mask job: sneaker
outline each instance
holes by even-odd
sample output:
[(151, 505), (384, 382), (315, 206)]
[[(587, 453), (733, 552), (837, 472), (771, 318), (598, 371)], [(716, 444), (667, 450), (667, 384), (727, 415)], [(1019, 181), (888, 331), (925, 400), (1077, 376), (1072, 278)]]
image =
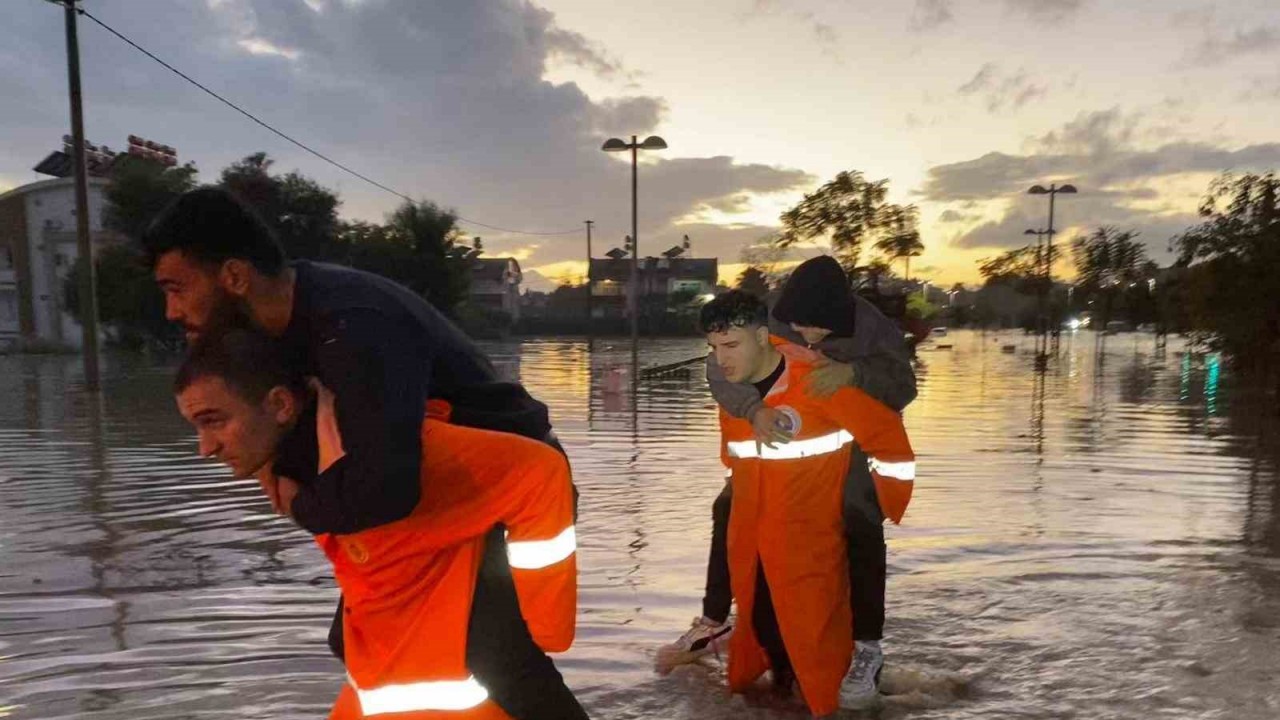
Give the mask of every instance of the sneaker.
[(864, 708), (875, 702), (879, 692), (879, 683), (884, 661), (883, 652), (878, 643), (858, 642), (851, 668), (850, 668), (842, 685), (840, 695), (841, 706), (850, 709)]
[(704, 655), (714, 652), (718, 656), (732, 634), (733, 628), (732, 622), (716, 623), (703, 617), (694, 618), (690, 628), (676, 642), (659, 648), (656, 657), (656, 665), (659, 670), (665, 672), (677, 665), (691, 663)]

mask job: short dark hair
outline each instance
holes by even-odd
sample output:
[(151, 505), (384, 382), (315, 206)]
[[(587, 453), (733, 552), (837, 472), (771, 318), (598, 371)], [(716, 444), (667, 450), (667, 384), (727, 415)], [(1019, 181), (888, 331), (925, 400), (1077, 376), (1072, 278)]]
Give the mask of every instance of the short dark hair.
[(301, 396), (306, 392), (306, 385), (298, 364), (282, 342), (254, 329), (236, 328), (205, 335), (196, 342), (179, 368), (174, 383), (174, 394), (181, 393), (197, 380), (212, 377), (221, 378), (233, 391), (250, 403), (260, 403), (272, 388), (282, 385)]
[(286, 255), (271, 229), (257, 214), (227, 190), (212, 186), (203, 186), (183, 194), (162, 210), (145, 231), (141, 240), (151, 268), (166, 253), (177, 250), (197, 261), (216, 265), (230, 259), (247, 260), (261, 273), (274, 277), (280, 274), (286, 264)]
[(768, 310), (764, 302), (755, 296), (744, 291), (735, 289), (719, 295), (702, 307), (700, 312), (699, 323), (704, 333), (724, 332), (733, 327), (749, 328), (768, 325)]

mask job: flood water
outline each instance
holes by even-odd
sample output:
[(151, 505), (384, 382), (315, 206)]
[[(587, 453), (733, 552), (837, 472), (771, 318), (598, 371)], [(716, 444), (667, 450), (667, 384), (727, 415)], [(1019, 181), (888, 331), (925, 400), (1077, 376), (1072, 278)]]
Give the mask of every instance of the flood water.
[[(905, 415), (920, 462), (915, 498), (903, 526), (891, 528), (885, 702), (860, 716), (895, 718), (1189, 718), (1272, 719), (1280, 717), (1280, 435), (1275, 412), (1210, 357), (1189, 353), (1174, 340), (1161, 352), (1149, 336), (1113, 335), (1099, 355), (1092, 333), (1068, 338), (1042, 378), (1033, 371), (1031, 337), (956, 332), (920, 354), (921, 395)], [(82, 392), (78, 357), (0, 357), (0, 718), (323, 718), (344, 677), (323, 642), (337, 594), (323, 557), (306, 534), (271, 514), (254, 481), (233, 481), (221, 468), (195, 457), (194, 437), (172, 406), (168, 368), (111, 357), (100, 400)], [(549, 404), (581, 489), (579, 630), (577, 643), (556, 662), (595, 718), (793, 718), (799, 706), (728, 697), (715, 661), (660, 678), (651, 669), (654, 648), (677, 637), (699, 611), (712, 501), (721, 488), (715, 416), (702, 371), (643, 383), (634, 399), (612, 369), (629, 361), (629, 352), (606, 341), (547, 340), (487, 345), (500, 367)], [(699, 339), (655, 341), (640, 354), (643, 367), (704, 353)]]

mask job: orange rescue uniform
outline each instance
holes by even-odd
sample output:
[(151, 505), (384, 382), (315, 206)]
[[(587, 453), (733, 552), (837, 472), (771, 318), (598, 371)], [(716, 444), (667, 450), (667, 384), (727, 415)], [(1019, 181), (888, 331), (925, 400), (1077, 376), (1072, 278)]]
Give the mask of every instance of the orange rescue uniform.
[(846, 554), (842, 520), (842, 491), (855, 441), (867, 455), (884, 515), (899, 523), (910, 499), (915, 473), (914, 456), (900, 415), (853, 387), (844, 387), (825, 400), (811, 396), (803, 386), (817, 356), (812, 351), (774, 337), (770, 339), (786, 360), (785, 370), (763, 401), (767, 407), (783, 409), (800, 420), (792, 441), (770, 447), (756, 442), (750, 421), (721, 412), (722, 458), (731, 475), (733, 494), (728, 540), (731, 585), (739, 606), (739, 623), (730, 641), (728, 677), (731, 690), (740, 693), (757, 680), (771, 664), (752, 623), (758, 564), (763, 564), (784, 644), (809, 709), (817, 716), (837, 711), (840, 685), (849, 666), (853, 649)]
[(332, 562), (336, 579), (346, 598), (344, 634), (348, 680), (329, 717), (333, 720), (388, 716), (397, 720), (481, 720), (509, 718), (466, 667), (468, 623), (487, 531), (500, 523), (506, 527), (509, 559), (521, 613), (535, 642), (546, 652), (566, 651), (574, 639), (576, 611), (576, 546), (570, 473), (566, 458), (548, 445), (515, 435), (451, 425), (431, 413), (422, 428), (423, 463), (420, 503), (411, 515), (399, 521), (348, 535), (319, 535), (315, 539)]

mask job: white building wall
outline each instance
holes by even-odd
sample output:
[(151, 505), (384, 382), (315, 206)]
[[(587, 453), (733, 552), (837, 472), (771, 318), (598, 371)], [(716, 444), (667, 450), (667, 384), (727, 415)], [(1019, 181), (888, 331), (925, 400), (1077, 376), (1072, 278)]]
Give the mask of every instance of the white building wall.
[[(82, 344), (80, 325), (63, 308), (63, 286), (78, 257), (78, 248), (75, 240), (76, 226), (74, 182), (69, 178), (27, 191), (24, 198), (27, 223), (27, 239), (31, 269), (34, 320), (36, 335), (41, 340), (78, 347)], [(96, 234), (102, 231), (102, 216), (105, 203), (104, 180), (90, 180), (88, 196), (90, 216), (90, 234)]]

